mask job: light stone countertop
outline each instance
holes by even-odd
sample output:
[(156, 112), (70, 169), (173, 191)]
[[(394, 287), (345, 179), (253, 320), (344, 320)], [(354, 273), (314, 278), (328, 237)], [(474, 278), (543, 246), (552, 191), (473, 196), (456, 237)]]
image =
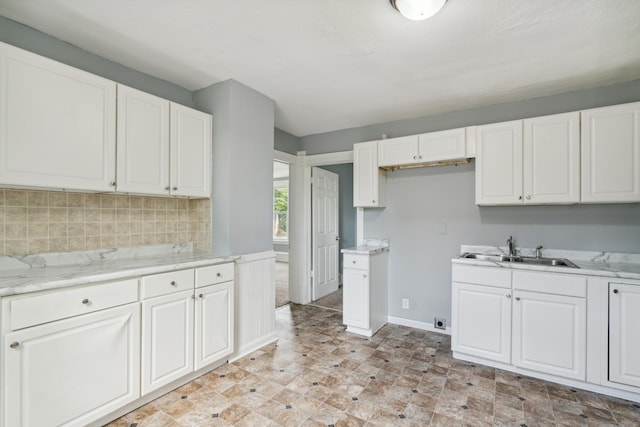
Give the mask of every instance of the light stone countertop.
[(389, 251), (389, 239), (365, 239), (362, 245), (355, 247), (342, 249), (340, 253), (347, 254), (371, 255), (387, 251)]
[[(542, 249), (542, 258), (566, 258), (581, 268), (574, 268), (554, 266), (546, 266), (506, 262), (501, 262), (473, 259), (452, 258), (452, 264), (458, 264), (488, 266), (523, 270), (546, 271), (556, 273), (572, 274), (607, 277), (625, 279), (640, 280), (640, 254), (631, 254), (608, 252)], [(505, 247), (461, 245), (461, 254), (467, 252), (471, 253), (494, 254), (506, 255), (507, 251)], [(526, 248), (518, 248), (517, 254), (523, 256), (534, 256), (536, 249)]]
[(75, 286), (129, 278), (181, 269), (218, 264), (233, 261), (240, 257), (234, 256), (215, 257), (210, 254), (191, 252), (192, 247), (189, 243), (182, 245), (162, 245), (142, 247), (64, 253), (32, 255), (20, 257), (0, 257), (0, 297), (9, 295), (30, 293), (45, 290)]

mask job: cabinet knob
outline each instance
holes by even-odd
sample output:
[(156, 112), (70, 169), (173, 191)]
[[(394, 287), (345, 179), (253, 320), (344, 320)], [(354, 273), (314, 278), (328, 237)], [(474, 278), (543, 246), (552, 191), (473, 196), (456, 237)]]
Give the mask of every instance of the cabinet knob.
[(174, 191), (178, 189), (177, 187), (172, 187), (172, 191), (173, 189)]
[(511, 294), (506, 294), (506, 298), (510, 299), (511, 298)]
[(372, 199), (372, 203), (375, 203), (377, 201), (373, 200)]
[(114, 187), (116, 186), (116, 182), (115, 181), (111, 181), (110, 183), (109, 181), (109, 186)]
[(83, 299), (82, 302), (81, 300), (82, 304), (87, 305), (90, 303), (89, 299), (85, 299), (87, 298)]
[(420, 156), (417, 157), (421, 160), (422, 158), (421, 154)]
[(165, 189), (167, 191), (171, 190), (170, 189), (170, 187), (169, 186), (165, 186), (164, 190)]
[(20, 345), (20, 343), (18, 342), (14, 342), (10, 344), (10, 348), (14, 349), (19, 347)]
[(531, 200), (531, 196), (529, 195), (527, 195), (526, 198), (527, 200)]
[(413, 159), (416, 160), (418, 159), (417, 156), (413, 156)]
[(520, 297), (515, 297), (516, 302), (517, 301), (520, 301)]
[(367, 278), (367, 275), (365, 274), (363, 274), (363, 278)]
[(203, 294), (201, 294), (203, 293), (199, 294), (199, 298), (203, 298)]
[(619, 290), (618, 289), (614, 289), (613, 292), (615, 294), (619, 293)]
[(518, 198), (518, 200), (522, 200), (522, 196), (520, 195)]
[(356, 264), (356, 260), (353, 260), (352, 263), (355, 264)]
[(176, 281), (171, 281), (170, 284), (172, 286), (176, 286), (177, 285)]
[(195, 299), (195, 295), (192, 294), (191, 297), (193, 299)]
[(222, 275), (219, 271), (216, 275), (218, 277), (222, 277)]

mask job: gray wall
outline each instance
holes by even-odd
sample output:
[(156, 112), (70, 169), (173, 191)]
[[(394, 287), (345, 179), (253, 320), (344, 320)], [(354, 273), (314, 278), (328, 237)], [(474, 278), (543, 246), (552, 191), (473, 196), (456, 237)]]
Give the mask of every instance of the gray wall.
[[(364, 217), (364, 237), (390, 238), (389, 287), (390, 315), (432, 324), (434, 316), (445, 317), (450, 325), (451, 258), (457, 256), (460, 244), (503, 245), (510, 234), (514, 236), (518, 246), (533, 247), (538, 245), (559, 249), (600, 250), (640, 253), (640, 204), (549, 206), (479, 207), (475, 205), (475, 164), (433, 167), (387, 172), (387, 207), (383, 209), (366, 209)], [(555, 113), (640, 100), (640, 80), (630, 83), (469, 110), (306, 137), (302, 138), (303, 149), (309, 154), (349, 150), (355, 142), (378, 139), (381, 133), (387, 133), (390, 137)], [(401, 309), (401, 298), (410, 298), (410, 309)], [(447, 234), (438, 234), (442, 224), (446, 224)]]
[[(513, 235), (519, 247), (533, 247), (541, 245), (547, 248), (587, 250), (597, 250), (640, 253), (640, 204), (547, 206), (479, 207), (475, 205), (475, 164), (434, 167), (387, 172), (387, 208), (381, 209), (365, 210), (365, 237), (389, 237), (391, 246), (389, 257), (389, 315), (431, 323), (434, 316), (445, 317), (450, 326), (451, 259), (459, 254), (459, 244), (504, 245), (509, 235)], [(410, 310), (401, 309), (401, 298), (410, 298)], [(441, 225), (446, 223), (446, 234), (440, 234)]]
[(213, 251), (214, 255), (243, 254), (272, 250), (271, 217), (272, 213), (274, 125), (274, 102), (258, 92), (233, 80), (228, 80), (195, 92), (194, 99), (196, 106), (213, 115), (213, 152), (212, 229)]
[(193, 107), (192, 92), (174, 84), (140, 72), (93, 54), (61, 40), (54, 38), (32, 28), (0, 16), (0, 40), (12, 45), (92, 73), (117, 82), (173, 101), (184, 105)]
[(274, 128), (274, 149), (295, 155), (300, 148), (300, 138), (297, 137), (278, 128)]
[(388, 138), (449, 129), (540, 116), (629, 102), (640, 100), (640, 79), (627, 83), (514, 102), (470, 109), (407, 120), (390, 122), (320, 134), (301, 137), (301, 150), (306, 150), (307, 155), (351, 150), (353, 143), (381, 139), (381, 134), (386, 134)]
[[(356, 246), (356, 208), (353, 207), (353, 164), (343, 164), (323, 166), (321, 168), (339, 175), (339, 223), (340, 249), (344, 248), (348, 248)], [(339, 257), (340, 267), (340, 271), (342, 271), (342, 256)]]

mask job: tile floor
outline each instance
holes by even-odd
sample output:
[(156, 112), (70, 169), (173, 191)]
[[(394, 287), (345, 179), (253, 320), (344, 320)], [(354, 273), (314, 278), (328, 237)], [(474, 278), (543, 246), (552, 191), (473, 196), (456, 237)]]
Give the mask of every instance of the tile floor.
[(346, 332), (341, 323), (341, 313), (317, 307), (290, 304), (276, 311), (279, 341), (231, 364), (227, 364), (175, 390), (113, 422), (108, 426), (252, 426), (479, 426), (581, 426), (640, 425), (640, 405), (487, 367), (454, 360), (451, 355), (449, 336), (388, 324), (370, 340)]

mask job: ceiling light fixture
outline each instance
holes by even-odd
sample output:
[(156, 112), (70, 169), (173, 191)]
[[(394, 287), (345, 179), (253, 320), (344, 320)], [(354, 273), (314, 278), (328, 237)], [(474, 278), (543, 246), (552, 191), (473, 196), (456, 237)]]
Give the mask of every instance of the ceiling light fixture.
[(441, 10), (447, 0), (390, 0), (391, 5), (406, 18), (418, 21), (428, 19)]

